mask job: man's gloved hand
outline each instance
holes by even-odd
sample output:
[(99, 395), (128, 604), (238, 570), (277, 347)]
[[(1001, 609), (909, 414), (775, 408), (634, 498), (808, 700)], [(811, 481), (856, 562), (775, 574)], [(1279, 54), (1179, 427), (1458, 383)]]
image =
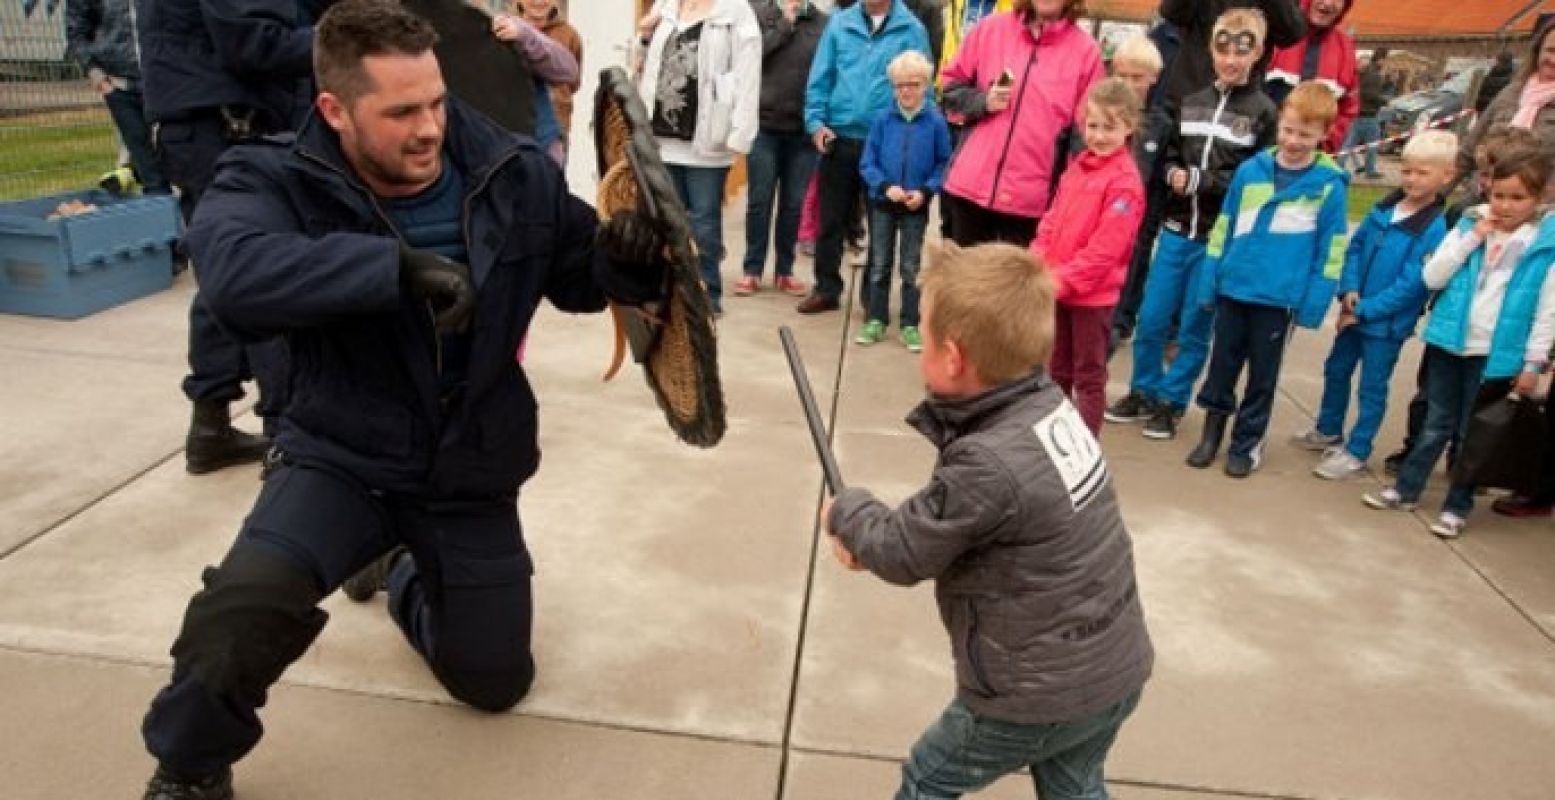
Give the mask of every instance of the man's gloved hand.
[(665, 238), (652, 221), (632, 212), (619, 211), (598, 227), (596, 242), (604, 257), (599, 279), (608, 296), (619, 302), (635, 305), (662, 299), (664, 293), (665, 263), (664, 254)]
[(401, 246), (400, 277), (402, 285), (406, 290), (429, 301), (435, 313), (434, 326), (437, 333), (462, 332), (467, 329), (475, 304), (475, 293), (469, 267), (429, 251), (413, 249)]

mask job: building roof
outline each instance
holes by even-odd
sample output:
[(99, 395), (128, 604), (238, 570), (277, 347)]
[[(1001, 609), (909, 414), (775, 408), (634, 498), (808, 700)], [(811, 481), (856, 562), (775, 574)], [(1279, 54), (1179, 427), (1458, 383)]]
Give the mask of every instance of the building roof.
[[(1455, 36), (1495, 34), (1510, 20), (1522, 13), (1521, 19), (1510, 28), (1510, 32), (1531, 32), (1541, 12), (1555, 12), (1555, 0), (1536, 2), (1529, 0), (1355, 0), (1355, 6), (1346, 19), (1346, 25), (1356, 36)], [(1159, 0), (1087, 0), (1091, 17), (1147, 21), (1159, 4)]]

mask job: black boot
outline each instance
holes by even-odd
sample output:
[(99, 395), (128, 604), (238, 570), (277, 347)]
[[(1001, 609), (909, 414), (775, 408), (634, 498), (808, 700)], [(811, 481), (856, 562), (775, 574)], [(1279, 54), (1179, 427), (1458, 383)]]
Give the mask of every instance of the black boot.
[(1207, 411), (1201, 441), (1187, 457), (1186, 462), (1189, 466), (1200, 469), (1207, 468), (1217, 457), (1223, 438), (1228, 415)]
[(186, 440), (186, 470), (192, 474), (204, 474), (230, 466), (258, 461), (262, 459), (270, 448), (270, 439), (246, 433), (231, 426), (228, 405), (225, 401), (195, 401), (192, 420)]
[(194, 780), (187, 780), (175, 777), (159, 767), (148, 783), (142, 800), (231, 800), (234, 796), (232, 788), (232, 774), (229, 767), (217, 773)]

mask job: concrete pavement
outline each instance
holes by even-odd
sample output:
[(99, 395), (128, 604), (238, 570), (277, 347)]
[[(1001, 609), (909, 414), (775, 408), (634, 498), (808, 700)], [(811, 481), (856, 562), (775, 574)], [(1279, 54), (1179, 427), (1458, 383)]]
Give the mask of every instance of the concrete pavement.
[[(453, 704), (401, 640), (382, 606), (329, 598), (330, 627), (271, 695), (265, 741), (236, 770), (242, 800), (297, 798), (671, 798), (829, 800), (889, 797), (905, 750), (951, 695), (949, 655), (927, 585), (906, 591), (839, 569), (815, 543), (820, 479), (774, 329), (793, 325), (821, 403), (835, 412), (838, 455), (848, 479), (899, 500), (923, 482), (933, 450), (899, 421), (921, 393), (915, 360), (893, 340), (865, 349), (850, 344), (858, 317), (795, 315), (793, 299), (769, 290), (750, 298), (726, 297), (719, 352), (731, 418), (725, 443), (707, 452), (677, 444), (636, 372), (601, 385), (609, 344), (607, 320), (542, 312), (526, 353), (541, 405), (542, 468), (520, 500), (536, 574), (538, 684), (514, 713), (487, 716)], [(1109, 766), (1116, 797), (1138, 800), (1189, 798), (1551, 798), (1555, 783), (1555, 523), (1499, 519), (1482, 506), (1461, 542), (1441, 543), (1424, 529), (1443, 487), (1434, 486), (1420, 515), (1367, 511), (1358, 499), (1377, 477), (1331, 485), (1307, 475), (1315, 459), (1283, 442), (1310, 423), (1330, 333), (1298, 333), (1285, 369), (1265, 468), (1245, 482), (1181, 465), (1199, 424), (1191, 413), (1177, 442), (1149, 443), (1128, 427), (1108, 426), (1103, 439), (1136, 543), (1142, 590), (1159, 657), (1155, 675)], [(183, 275), (173, 290), (75, 322), (0, 317), (0, 797), (24, 799), (136, 797), (152, 767), (136, 727), (148, 699), (167, 675), (167, 649), (203, 565), (219, 560), (258, 489), (255, 467), (196, 477), (183, 473), (181, 446), (187, 410), (179, 392), (190, 278)], [(726, 286), (738, 275), (743, 203), (729, 205)], [(1009, 777), (982, 795), (1003, 800), (1031, 796), (1028, 780)], [(1412, 388), (1414, 347), (1395, 378), (1396, 407)], [(1397, 444), (1402, 413), (1390, 417), (1378, 450)], [(1115, 395), (1128, 378), (1127, 353), (1114, 362)]]

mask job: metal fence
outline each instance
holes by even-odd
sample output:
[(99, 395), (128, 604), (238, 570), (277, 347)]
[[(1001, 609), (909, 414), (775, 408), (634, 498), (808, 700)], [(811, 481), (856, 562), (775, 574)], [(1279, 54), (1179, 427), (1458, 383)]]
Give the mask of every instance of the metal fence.
[(79, 68), (65, 59), (64, 0), (0, 0), (0, 200), (32, 197), (94, 186), (98, 177), (118, 164), (117, 137), (102, 99), (88, 87)]

